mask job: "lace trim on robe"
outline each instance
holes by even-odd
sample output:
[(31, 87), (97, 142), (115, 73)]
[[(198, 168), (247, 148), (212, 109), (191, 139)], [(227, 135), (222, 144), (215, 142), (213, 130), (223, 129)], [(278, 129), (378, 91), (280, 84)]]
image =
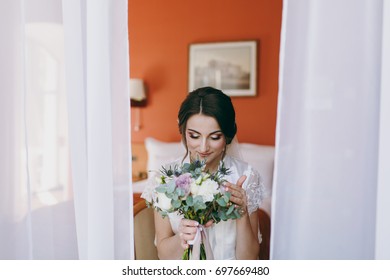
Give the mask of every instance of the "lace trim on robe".
[(248, 213), (250, 214), (257, 210), (262, 203), (265, 197), (266, 193), (262, 178), (259, 173), (255, 170), (252, 168), (250, 166), (245, 174), (247, 177), (247, 183), (244, 187), (247, 197), (247, 203)]

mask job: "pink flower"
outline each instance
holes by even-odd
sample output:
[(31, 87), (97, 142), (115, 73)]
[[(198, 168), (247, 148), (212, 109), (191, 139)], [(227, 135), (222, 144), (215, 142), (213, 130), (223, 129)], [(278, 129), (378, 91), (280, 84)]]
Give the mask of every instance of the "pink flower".
[(184, 192), (184, 196), (186, 196), (190, 193), (190, 189), (192, 181), (191, 174), (189, 173), (185, 173), (179, 176), (180, 177), (175, 178), (175, 181), (177, 188), (182, 189)]

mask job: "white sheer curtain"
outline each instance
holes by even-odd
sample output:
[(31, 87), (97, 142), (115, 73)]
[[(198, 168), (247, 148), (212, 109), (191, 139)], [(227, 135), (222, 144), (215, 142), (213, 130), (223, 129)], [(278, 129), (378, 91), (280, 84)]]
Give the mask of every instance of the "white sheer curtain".
[(130, 151), (128, 78), (129, 74), (127, 19), (127, 1), (89, 0), (9, 0), (0, 2), (1, 77), (0, 90), (0, 194), (0, 259), (133, 259), (132, 216), (129, 163)]
[(376, 230), (376, 247), (375, 254), (376, 259), (390, 259), (390, 221), (389, 217), (390, 209), (390, 172), (388, 172), (390, 164), (390, 135), (390, 50), (390, 1), (386, 0), (383, 4), (383, 16), (382, 39), (382, 71), (381, 75), (380, 120), (379, 148), (378, 180)]
[[(278, 116), (272, 218), (271, 259), (373, 259), (377, 257), (376, 248), (390, 245), (385, 238), (377, 238), (376, 228), (386, 227), (390, 204), (389, 197), (383, 199), (377, 212), (377, 194), (379, 190), (384, 194), (389, 190), (390, 180), (384, 176), (382, 185), (378, 186), (378, 155), (387, 150), (385, 158), (389, 159), (387, 143), (378, 148), (380, 128), (390, 127), (388, 113), (383, 115), (380, 126), (380, 101), (390, 93), (381, 86), (381, 78), (389, 79), (382, 74), (381, 65), (384, 61), (386, 49), (382, 54), (382, 40), (386, 34), (382, 33), (383, 1), (377, 0), (309, 0), (291, 1), (285, 0), (283, 4), (283, 18), (281, 44)], [(389, 253), (384, 253), (380, 258), (390, 258)], [(381, 109), (389, 111), (388, 104)], [(387, 162), (383, 159), (380, 166)]]

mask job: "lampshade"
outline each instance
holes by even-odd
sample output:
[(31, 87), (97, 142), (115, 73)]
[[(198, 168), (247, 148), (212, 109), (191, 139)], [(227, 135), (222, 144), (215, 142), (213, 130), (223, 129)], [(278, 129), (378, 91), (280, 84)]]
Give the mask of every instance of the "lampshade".
[(130, 97), (131, 99), (139, 102), (145, 99), (146, 99), (145, 89), (144, 84), (142, 79), (130, 79)]
[(130, 79), (130, 84), (129, 82), (130, 90), (130, 103), (131, 107), (142, 107), (146, 106), (147, 100), (146, 96), (146, 92), (143, 80), (141, 79)]

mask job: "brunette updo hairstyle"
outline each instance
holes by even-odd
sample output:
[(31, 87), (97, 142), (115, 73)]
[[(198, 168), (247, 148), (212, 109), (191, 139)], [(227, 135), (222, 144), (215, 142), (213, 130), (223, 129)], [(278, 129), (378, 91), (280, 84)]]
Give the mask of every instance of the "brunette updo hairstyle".
[(188, 153), (186, 138), (186, 127), (188, 119), (195, 114), (201, 114), (215, 118), (221, 129), (226, 141), (226, 144), (230, 144), (236, 134), (237, 130), (235, 119), (235, 111), (232, 103), (230, 97), (225, 94), (220, 90), (210, 87), (202, 87), (190, 92), (186, 98), (182, 103), (178, 115), (178, 123), (180, 134), (182, 135), (182, 139), (187, 151), (186, 156)]

